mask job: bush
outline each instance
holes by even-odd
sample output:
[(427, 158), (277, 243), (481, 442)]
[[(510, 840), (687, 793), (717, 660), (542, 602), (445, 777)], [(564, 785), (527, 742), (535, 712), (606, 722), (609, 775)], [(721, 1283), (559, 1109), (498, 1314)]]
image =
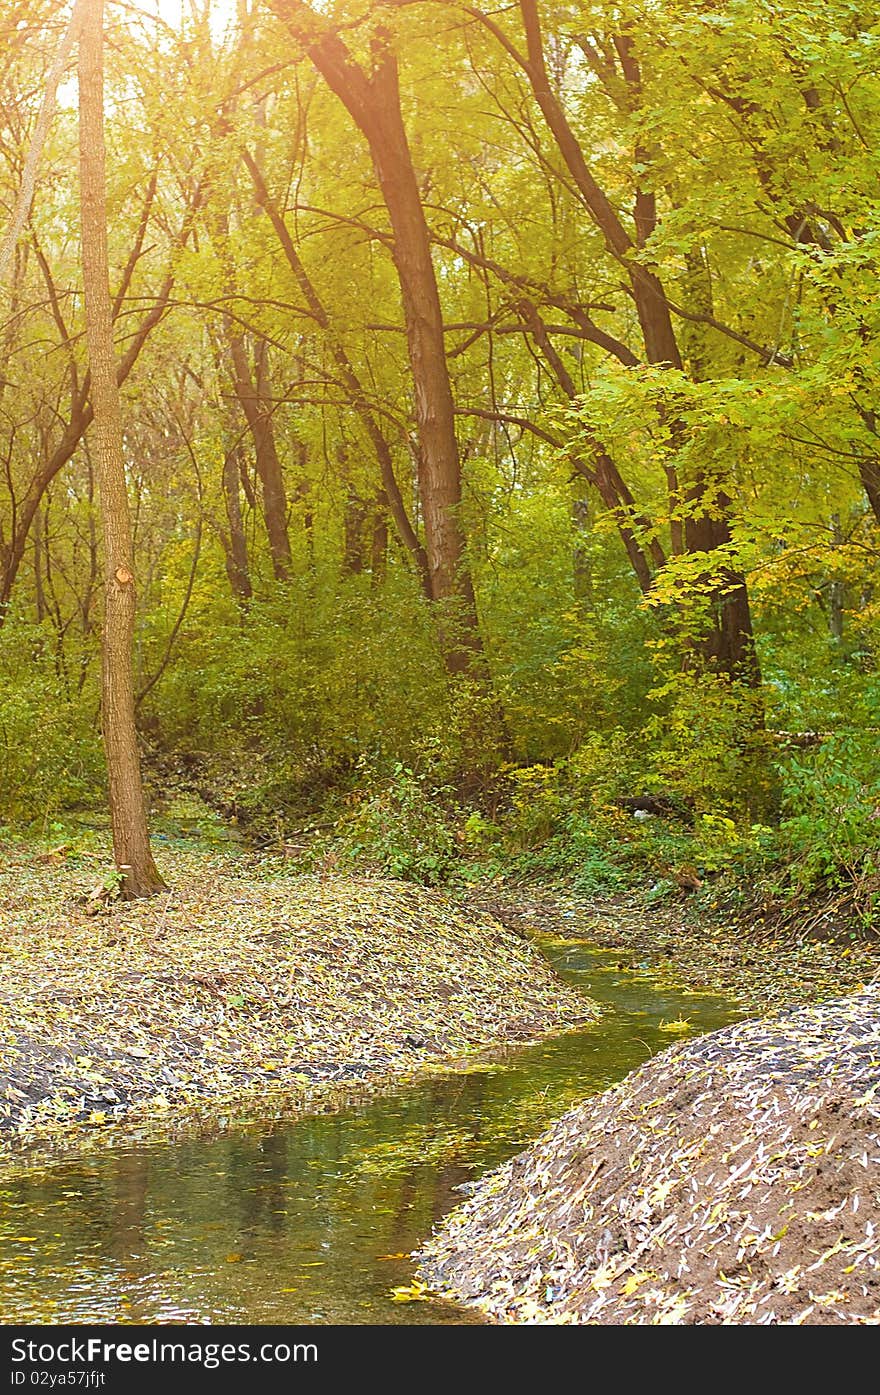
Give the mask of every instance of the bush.
[(684, 671), (670, 676), (651, 694), (660, 711), (648, 722), (645, 733), (651, 745), (649, 788), (680, 797), (697, 812), (732, 815), (738, 818), (765, 814), (775, 799), (775, 774), (757, 697), (750, 689), (719, 675)]
[(791, 759), (785, 772), (783, 789), (786, 815), (780, 826), (791, 862), (789, 878), (793, 886), (810, 891), (821, 884), (843, 885), (865, 875), (880, 873), (880, 765), (871, 733), (846, 733), (832, 737), (811, 752)]
[(390, 778), (383, 780), (361, 768), (366, 787), (351, 797), (351, 807), (339, 818), (331, 838), (315, 844), (311, 852), (311, 860), (320, 864), (328, 861), (344, 867), (368, 869), (430, 885), (440, 882), (452, 873), (458, 860), (458, 850), (452, 817), (446, 802), (452, 793), (449, 789), (437, 788), (428, 777), (398, 763), (394, 766)]
[(49, 628), (8, 618), (0, 643), (0, 818), (16, 824), (48, 818), (58, 812), (102, 801), (104, 786), (104, 768), (100, 737), (89, 719), (96, 709), (97, 697), (93, 691), (69, 693), (55, 662), (54, 637)]

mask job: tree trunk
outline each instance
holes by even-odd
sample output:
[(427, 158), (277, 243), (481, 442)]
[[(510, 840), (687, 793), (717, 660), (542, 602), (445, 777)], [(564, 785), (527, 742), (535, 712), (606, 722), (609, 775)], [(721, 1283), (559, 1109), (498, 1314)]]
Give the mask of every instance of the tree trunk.
[[(723, 565), (715, 575), (709, 605), (706, 630), (694, 643), (695, 652), (715, 670), (756, 690), (761, 687), (762, 677), (754, 642), (753, 627), (746, 578), (738, 569)], [(700, 479), (688, 493), (688, 500), (694, 508), (694, 515), (685, 520), (685, 549), (688, 554), (702, 553), (709, 554), (722, 547), (728, 547), (733, 540), (729, 525), (730, 501), (718, 490), (715, 495), (718, 515), (698, 511), (703, 504), (708, 487), (706, 479)]]
[(594, 598), (592, 548), (592, 516), (590, 495), (587, 490), (587, 482), (579, 473), (572, 481), (571, 517), (573, 538), (572, 561), (573, 584), (575, 601), (579, 609), (585, 612), (591, 608)]
[(461, 478), (452, 393), (447, 366), (441, 308), (422, 203), (401, 114), (397, 67), (392, 53), (386, 49), (374, 77), (375, 105), (366, 131), (394, 235), (394, 256), (401, 292), (414, 390), (419, 446), (419, 481), (432, 593), (435, 600), (457, 595), (465, 598), (474, 628), (476, 623), (471, 578), (464, 564), (465, 539), (459, 515), (461, 503)]
[(291, 553), (287, 523), (287, 503), (283, 474), (275, 439), (271, 402), (266, 401), (265, 387), (268, 375), (265, 359), (265, 344), (259, 348), (256, 375), (252, 373), (243, 336), (239, 333), (232, 333), (229, 341), (234, 373), (234, 390), (243, 412), (253, 441), (257, 471), (262, 485), (263, 511), (274, 575), (277, 581), (285, 581), (290, 577)]
[(58, 84), (62, 76), (82, 22), (85, 7), (82, 0), (75, 0), (69, 21), (47, 75), (43, 100), (25, 162), (16, 206), (0, 247), (0, 286), (5, 282), (18, 240), (27, 222), (35, 190), (39, 163), (55, 109)]
[[(656, 223), (656, 210), (641, 189), (636, 194), (635, 243), (590, 168), (577, 137), (554, 90), (547, 68), (537, 0), (519, 0), (528, 51), (517, 58), (530, 82), (535, 99), (585, 206), (603, 236), (609, 252), (626, 271), (636, 308), (647, 362), (683, 371), (683, 363), (666, 293), (660, 277), (633, 255)], [(757, 688), (761, 680), (754, 645), (746, 579), (741, 573), (723, 567), (711, 600), (707, 631), (694, 643), (694, 652), (708, 659), (716, 669)], [(681, 489), (673, 460), (664, 467), (671, 511), (671, 548), (673, 555), (713, 550), (732, 541), (726, 506), (723, 517), (716, 517), (717, 501), (704, 513), (706, 496), (712, 493), (707, 480), (695, 479), (687, 490)], [(645, 557), (622, 528), (622, 536), (643, 590), (648, 573)], [(624, 40), (624, 69), (632, 48)], [(680, 517), (683, 495), (687, 512), (683, 528)], [(673, 437), (680, 428), (672, 422)]]
[(864, 454), (859, 457), (859, 474), (867, 498), (876, 522), (880, 525), (880, 457), (873, 454)]
[(350, 487), (346, 494), (343, 517), (343, 548), (342, 573), (346, 576), (360, 575), (364, 571), (365, 557), (365, 541), (364, 532), (367, 516), (366, 506)]
[[(13, 588), (26, 553), (29, 534), (44, 495), (54, 479), (71, 459), (94, 418), (93, 404), (86, 401), (91, 386), (90, 375), (74, 395), (70, 419), (55, 450), (44, 462), (30, 484), (17, 512), (17, 521), (10, 542), (0, 557), (0, 629), (5, 622)], [(173, 275), (167, 275), (153, 307), (143, 318), (116, 369), (116, 382), (120, 387), (131, 372), (150, 333), (164, 316), (174, 284)], [(191, 228), (190, 215), (192, 210), (188, 210), (179, 239), (179, 246), (184, 246)]]
[(42, 529), (41, 514), (38, 510), (35, 520), (33, 532), (34, 582), (37, 619), (38, 623), (42, 623), (47, 613), (47, 607), (44, 595), (41, 560), (42, 548)]
[(270, 0), (270, 5), (306, 49), (316, 68), (345, 106), (366, 139), (393, 232), (393, 254), (402, 299), (418, 432), (418, 479), (425, 534), (430, 594), (433, 600), (456, 602), (440, 623), (445, 666), (451, 674), (470, 672), (484, 680), (486, 676), (472, 581), (465, 559), (465, 539), (460, 517), (461, 473), (452, 393), (445, 350), (442, 314), (426, 219), (402, 115), (397, 65), (389, 35), (378, 29), (371, 43), (373, 67), (369, 76), (355, 60), (337, 32), (303, 0)]
[[(631, 285), (642, 335), (649, 361), (681, 368), (681, 359), (664, 290), (656, 274), (634, 257), (635, 244), (623, 225), (612, 203), (595, 178), (584, 156), (582, 148), (552, 87), (546, 64), (537, 0), (520, 0), (520, 9), (526, 38), (527, 59), (522, 65), (530, 82), (533, 93), (583, 202), (603, 236), (608, 250), (623, 266)], [(640, 215), (645, 207), (645, 196), (643, 192), (637, 203)], [(640, 231), (637, 217), (636, 232)]]
[(297, 251), (281, 211), (271, 198), (261, 170), (253, 156), (247, 149), (242, 149), (242, 157), (253, 180), (257, 201), (269, 217), (288, 262), (316, 322), (329, 335), (329, 347), (342, 379), (351, 395), (351, 402), (375, 451), (389, 510), (401, 540), (409, 552), (416, 567), (421, 587), (428, 601), (432, 596), (427, 556), (409, 517), (396, 479), (391, 449), (371, 407), (369, 398), (340, 339), (331, 327), (330, 317)]
[(226, 569), (231, 589), (237, 603), (244, 609), (252, 597), (252, 587), (250, 577), (246, 536), (242, 516), (239, 490), (241, 469), (239, 458), (240, 446), (236, 443), (225, 452), (223, 468), (223, 487), (226, 515), (229, 528), (228, 545), (226, 549)]
[[(832, 638), (838, 645), (842, 645), (844, 634), (844, 616), (845, 590), (842, 578), (838, 575), (832, 578), (829, 584), (829, 600), (828, 615), (829, 631)], [(840, 549), (843, 543), (843, 535), (839, 511), (835, 511), (831, 517), (831, 525), (832, 539), (835, 549)]]
[(132, 537), (124, 466), (122, 421), (114, 358), (108, 264), (103, 89), (103, 0), (83, 0), (79, 56), (80, 181), (83, 277), (94, 428), (96, 469), (101, 505), (105, 555), (105, 615), (102, 642), (102, 721), (107, 760), (114, 855), (124, 897), (150, 896), (166, 888), (151, 854), (136, 732), (132, 653), (136, 602)]
[(370, 543), (370, 559), (371, 585), (375, 588), (384, 582), (386, 575), (388, 543), (388, 502), (383, 490), (379, 492), (373, 510)]

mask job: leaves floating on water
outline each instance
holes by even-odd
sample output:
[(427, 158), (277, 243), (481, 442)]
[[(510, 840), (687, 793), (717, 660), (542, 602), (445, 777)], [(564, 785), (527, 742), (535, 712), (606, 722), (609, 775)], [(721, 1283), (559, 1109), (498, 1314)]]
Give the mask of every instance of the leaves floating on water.
[(427, 1285), (415, 1279), (411, 1285), (395, 1287), (391, 1292), (392, 1299), (396, 1302), (428, 1301), (430, 1295)]
[(542, 935), (548, 925), (566, 923), (570, 934), (551, 942), (569, 944), (582, 940), (620, 952), (619, 967), (631, 973), (639, 971), (655, 984), (685, 985), (695, 993), (714, 992), (733, 999), (753, 1014), (858, 991), (880, 971), (880, 948), (876, 941), (856, 944), (844, 950), (832, 940), (817, 940), (767, 924), (761, 917), (730, 923), (710, 906), (651, 906), (649, 910), (637, 896), (589, 902), (561, 892), (519, 886), (473, 894), (474, 902), (521, 930)]
[(399, 1138), (357, 1150), (347, 1162), (353, 1175), (391, 1177), (409, 1172), (417, 1167), (427, 1165), (436, 1166), (452, 1159), (461, 1161), (476, 1151), (478, 1145), (473, 1133), (452, 1127), (438, 1127), (437, 1122), (431, 1121), (420, 1128), (411, 1131), (405, 1139)]

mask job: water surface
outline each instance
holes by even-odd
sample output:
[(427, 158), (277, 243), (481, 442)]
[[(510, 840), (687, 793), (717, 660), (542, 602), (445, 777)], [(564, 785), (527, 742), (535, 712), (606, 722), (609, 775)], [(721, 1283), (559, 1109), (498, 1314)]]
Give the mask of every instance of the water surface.
[(436, 1077), (341, 1112), (284, 1122), (243, 1121), (223, 1134), (65, 1157), (52, 1166), (20, 1166), (0, 1178), (0, 1316), (4, 1322), (93, 1322), (460, 1323), (479, 1319), (445, 1302), (395, 1302), (391, 1290), (412, 1285), (411, 1252), (461, 1197), (456, 1188), (512, 1156), (577, 1100), (608, 1087), (674, 1039), (662, 1024), (687, 1018), (695, 1031), (711, 1031), (742, 1015), (720, 998), (661, 988), (619, 965), (620, 952), (549, 941), (542, 946), (561, 974), (604, 1004), (603, 1020), (589, 1028), (549, 1039), (461, 1073)]

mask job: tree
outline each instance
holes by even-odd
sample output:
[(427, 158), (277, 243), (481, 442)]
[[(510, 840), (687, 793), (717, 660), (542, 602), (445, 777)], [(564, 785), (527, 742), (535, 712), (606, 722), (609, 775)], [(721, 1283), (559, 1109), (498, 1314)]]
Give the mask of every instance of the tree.
[[(631, 228), (627, 226), (612, 197), (594, 173), (591, 160), (566, 113), (558, 81), (550, 77), (538, 0), (520, 0), (519, 8), (525, 42), (522, 52), (492, 17), (467, 8), (486, 27), (525, 78), (562, 159), (568, 188), (601, 236), (604, 252), (625, 279), (627, 297), (635, 305), (644, 364), (681, 373), (685, 366), (673, 320), (673, 303), (651, 254), (651, 240), (660, 227), (657, 194), (650, 182), (650, 151), (637, 141), (634, 164), (639, 172), (628, 198)], [(687, 435), (685, 424), (661, 407), (661, 422), (668, 438), (665, 464), (672, 559), (684, 555), (706, 558), (707, 585), (702, 623), (690, 620), (691, 649), (715, 670), (758, 689), (760, 683), (746, 578), (731, 559), (730, 499), (716, 471), (693, 471), (690, 479), (682, 482), (677, 458)], [(622, 537), (643, 591), (652, 563), (666, 565), (662, 554), (638, 544), (638, 535), (652, 532), (644, 511), (634, 511), (634, 497), (603, 441), (596, 437), (588, 453), (577, 458), (577, 467), (596, 487), (604, 502), (616, 511)], [(637, 111), (642, 99), (642, 73), (633, 39), (634, 25), (626, 16), (609, 16), (610, 31), (598, 52), (586, 36), (576, 39), (624, 122)], [(527, 299), (519, 302), (523, 321), (565, 395), (572, 400), (578, 395), (534, 305)], [(629, 348), (618, 339), (593, 333), (592, 339), (616, 357), (630, 357)], [(590, 327), (588, 305), (581, 312), (582, 327)]]
[(452, 637), (447, 635), (444, 650), (449, 672), (466, 672), (482, 654), (473, 585), (465, 554), (465, 538), (460, 515), (462, 499), (461, 470), (455, 427), (455, 413), (446, 357), (442, 311), (425, 215), (402, 114), (397, 62), (390, 33), (380, 25), (375, 28), (371, 43), (372, 70), (368, 72), (354, 58), (337, 31), (302, 0), (271, 0), (271, 7), (306, 51), (331, 90), (339, 97), (367, 141), (393, 232), (393, 255), (400, 285), (412, 377), (418, 434), (420, 494), (425, 527), (429, 585), (433, 601), (458, 600), (459, 609)]
[(27, 221), (33, 199), (40, 158), (55, 108), (58, 85), (76, 39), (81, 19), (82, 9), (81, 0), (76, 0), (68, 23), (46, 78), (44, 96), (22, 175), (19, 193), (12, 219), (0, 245), (0, 286), (5, 282), (18, 240)]
[[(750, 781), (741, 758), (765, 702), (767, 726), (830, 730), (851, 703), (876, 704), (878, 339), (875, 172), (879, 109), (872, 16), (850, 0), (655, 4), (526, 0), (481, 15), (470, 0), (247, 4), (221, 33), (202, 0), (168, 21), (137, 7), (116, 8), (105, 82), (113, 153), (108, 172), (116, 377), (125, 394), (125, 463), (138, 566), (134, 669), (140, 725), (158, 755), (259, 772), (249, 793), (281, 811), (345, 780), (381, 781), (397, 763), (444, 788), (505, 787), (503, 745), (469, 717), (503, 698), (514, 760), (556, 760), (621, 725), (650, 756), (674, 733), (679, 776), (712, 766), (731, 790)], [(0, 779), (20, 792), (2, 807), (33, 818), (95, 780), (99, 570), (90, 389), (75, 238), (74, 115), (62, 99), (45, 146), (32, 210), (16, 241), (0, 334)], [(15, 0), (25, 18), (0, 56), (0, 205), (13, 217), (62, 24), (48, 28), (49, 0)], [(49, 725), (75, 725), (89, 753), (49, 779), (49, 735), (32, 761), (14, 734)], [(687, 743), (702, 718), (715, 732), (702, 765)], [(24, 656), (38, 677), (17, 692)]]
[(96, 467), (105, 551), (105, 608), (102, 641), (102, 722), (107, 762), (114, 856), (121, 879), (121, 893), (127, 898), (150, 896), (166, 888), (151, 853), (136, 727), (132, 653), (136, 606), (134, 558), (125, 469), (122, 420), (114, 354), (109, 279), (103, 93), (103, 0), (83, 0), (79, 54), (80, 182), (83, 278)]
[(408, 515), (395, 474), (391, 449), (363, 386), (341, 340), (333, 331), (329, 315), (318, 294), (299, 255), (282, 214), (270, 197), (262, 171), (250, 151), (244, 149), (242, 157), (253, 181), (257, 200), (268, 216), (316, 326), (329, 335), (330, 353), (352, 405), (375, 452), (387, 504), (402, 542), (412, 556), (423, 589), (428, 599), (433, 599), (433, 587), (426, 554)]

